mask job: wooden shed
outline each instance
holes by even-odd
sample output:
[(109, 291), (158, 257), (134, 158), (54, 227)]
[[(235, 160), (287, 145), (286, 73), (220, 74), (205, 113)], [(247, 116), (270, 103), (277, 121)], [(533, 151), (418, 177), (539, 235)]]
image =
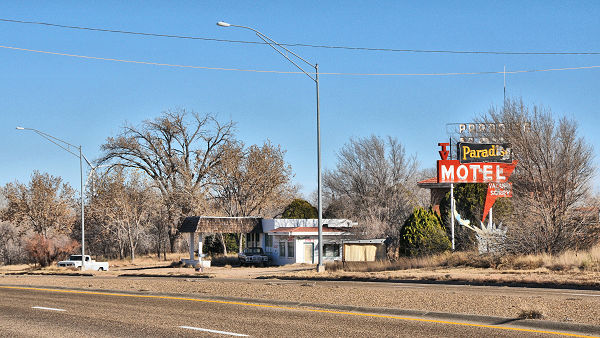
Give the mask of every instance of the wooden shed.
[(386, 259), (385, 239), (371, 239), (369, 240), (361, 240), (343, 241), (343, 261), (348, 262), (364, 262), (382, 260)]

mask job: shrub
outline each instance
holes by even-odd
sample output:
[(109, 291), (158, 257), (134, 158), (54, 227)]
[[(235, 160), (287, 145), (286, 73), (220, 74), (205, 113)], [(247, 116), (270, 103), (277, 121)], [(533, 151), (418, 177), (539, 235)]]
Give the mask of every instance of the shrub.
[(411, 256), (415, 256), (430, 255), (451, 250), (451, 244), (442, 226), (438, 215), (431, 210), (426, 210), (423, 208), (416, 208), (405, 222), (400, 232), (400, 254)]
[(282, 215), (282, 218), (291, 219), (311, 219), (318, 218), (318, 210), (307, 201), (302, 199), (294, 199), (285, 209)]
[(36, 263), (43, 267), (50, 265), (53, 261), (60, 257), (64, 257), (68, 254), (73, 252), (80, 247), (79, 243), (65, 236), (53, 238), (49, 238), (40, 234), (35, 234), (26, 241), (25, 249), (31, 259)]

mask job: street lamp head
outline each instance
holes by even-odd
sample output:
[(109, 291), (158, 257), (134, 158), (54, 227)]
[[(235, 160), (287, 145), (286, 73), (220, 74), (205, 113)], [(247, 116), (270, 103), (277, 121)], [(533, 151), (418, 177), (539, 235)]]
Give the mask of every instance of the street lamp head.
[(25, 130), (25, 128), (20, 126), (17, 126), (16, 129), (19, 130)]
[(226, 22), (220, 21), (216, 23), (218, 24), (216, 25), (223, 27), (229, 27), (232, 25)]

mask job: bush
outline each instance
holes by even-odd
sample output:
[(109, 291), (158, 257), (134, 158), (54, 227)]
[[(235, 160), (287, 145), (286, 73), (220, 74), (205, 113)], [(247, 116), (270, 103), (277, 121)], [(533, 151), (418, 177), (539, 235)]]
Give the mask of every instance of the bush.
[(25, 249), (31, 259), (36, 263), (43, 267), (49, 266), (52, 262), (58, 258), (63, 257), (73, 252), (80, 247), (79, 243), (65, 236), (53, 238), (49, 238), (40, 234), (35, 234), (26, 241)]
[(302, 199), (294, 199), (285, 209), (282, 215), (282, 218), (289, 219), (311, 219), (318, 218), (318, 210), (308, 202)]
[(423, 208), (416, 208), (405, 222), (400, 232), (400, 254), (408, 256), (417, 256), (430, 255), (451, 250), (451, 244), (442, 226), (438, 215), (431, 210), (426, 210)]

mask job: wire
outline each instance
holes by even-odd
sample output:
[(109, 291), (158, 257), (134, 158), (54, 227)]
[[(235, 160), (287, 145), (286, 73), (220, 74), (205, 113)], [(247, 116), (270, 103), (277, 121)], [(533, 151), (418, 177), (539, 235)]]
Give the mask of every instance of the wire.
[[(233, 68), (211, 67), (173, 64), (131, 60), (120, 59), (89, 56), (56, 52), (37, 50), (0, 45), (0, 48), (46, 54), (79, 58), (108, 61), (149, 65), (170, 67), (228, 71), (236, 71), (262, 73), (289, 74), (306, 74), (298, 71), (257, 70), (255, 69), (243, 69)], [(469, 75), (509, 74), (557, 71), (592, 69), (600, 68), (600, 66), (582, 66), (580, 67), (573, 67), (526, 70), (504, 71), (468, 72), (432, 73), (365, 73), (319, 72), (319, 75), (357, 76), (446, 76)], [(307, 74), (315, 74), (313, 71)]]
[[(419, 53), (458, 54), (481, 54), (504, 55), (600, 55), (600, 52), (531, 52), (491, 51), (475, 51), (453, 50), (441, 50), (409, 49), (379, 48), (344, 46), (320, 45), (297, 43), (280, 43), (280, 45), (291, 47), (304, 47), (333, 49), (363, 51), (392, 52)], [(268, 43), (256, 41), (234, 40), (200, 37), (164, 34), (150, 33), (100, 28), (77, 26), (64, 25), (44, 22), (39, 22), (8, 19), (0, 18), (0, 21), (4, 22), (39, 25), (62, 28), (83, 30), (105, 32), (157, 37), (199, 40), (219, 42), (249, 44), (256, 44), (265, 45)]]

